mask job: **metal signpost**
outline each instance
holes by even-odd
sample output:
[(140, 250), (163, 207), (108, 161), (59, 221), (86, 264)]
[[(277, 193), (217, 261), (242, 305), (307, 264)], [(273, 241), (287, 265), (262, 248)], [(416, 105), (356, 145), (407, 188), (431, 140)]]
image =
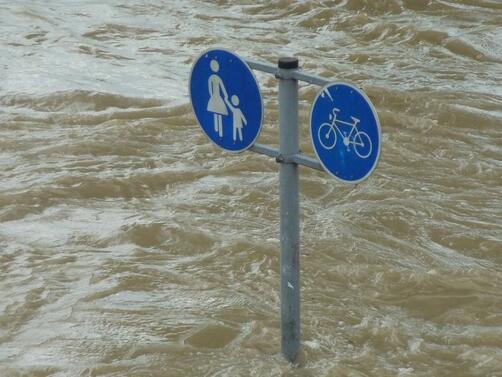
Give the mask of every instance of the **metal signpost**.
[[(292, 363), (296, 360), (300, 347), (300, 290), (299, 267), (300, 263), (299, 218), (299, 182), (298, 165), (326, 171), (340, 181), (348, 183), (357, 183), (367, 178), (375, 168), (380, 154), (380, 127), (376, 111), (367, 97), (358, 89), (352, 85), (341, 83), (332, 84), (329, 80), (300, 71), (297, 58), (280, 58), (277, 66), (265, 63), (243, 60), (233, 53), (222, 49), (213, 49), (204, 52), (195, 61), (190, 78), (189, 89), (192, 107), (198, 122), (207, 137), (214, 143), (225, 150), (233, 152), (248, 150), (275, 158), (280, 165), (280, 241), (281, 245), (280, 264), (281, 288), (281, 347), (283, 355)], [(259, 87), (251, 69), (273, 74), (279, 80), (279, 149), (255, 143), (262, 127), (263, 107)], [(299, 149), (298, 98), (298, 80), (323, 87), (316, 98), (312, 107), (310, 121), (311, 137), (315, 152), (320, 161), (302, 154)]]

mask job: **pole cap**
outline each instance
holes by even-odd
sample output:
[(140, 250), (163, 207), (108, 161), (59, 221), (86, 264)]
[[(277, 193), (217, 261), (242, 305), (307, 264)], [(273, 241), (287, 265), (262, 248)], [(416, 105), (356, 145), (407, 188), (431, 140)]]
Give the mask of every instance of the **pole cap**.
[(293, 57), (280, 57), (278, 61), (278, 67), (282, 69), (297, 69), (299, 66), (299, 61), (297, 58)]

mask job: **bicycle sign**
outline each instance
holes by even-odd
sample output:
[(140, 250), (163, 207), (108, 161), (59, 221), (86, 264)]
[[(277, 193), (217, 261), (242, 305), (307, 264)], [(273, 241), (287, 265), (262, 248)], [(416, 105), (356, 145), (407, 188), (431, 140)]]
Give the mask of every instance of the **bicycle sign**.
[(380, 154), (380, 127), (378, 117), (373, 106), (365, 94), (357, 88), (349, 84), (343, 83), (334, 83), (326, 86), (319, 92), (312, 106), (310, 121), (311, 139), (316, 153), (325, 170), (338, 180), (348, 183), (357, 183), (367, 178), (375, 168)]

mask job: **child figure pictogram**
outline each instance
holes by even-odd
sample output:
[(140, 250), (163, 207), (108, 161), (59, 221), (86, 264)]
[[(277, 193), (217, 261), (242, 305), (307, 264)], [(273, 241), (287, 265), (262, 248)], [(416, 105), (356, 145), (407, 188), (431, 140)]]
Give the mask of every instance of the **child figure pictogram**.
[(242, 128), (247, 125), (247, 121), (243, 113), (239, 107), (238, 107), (240, 102), (238, 95), (231, 95), (231, 104), (227, 101), (225, 102), (232, 113), (233, 117), (233, 138), (234, 144), (236, 140), (238, 135), (240, 141), (243, 141)]

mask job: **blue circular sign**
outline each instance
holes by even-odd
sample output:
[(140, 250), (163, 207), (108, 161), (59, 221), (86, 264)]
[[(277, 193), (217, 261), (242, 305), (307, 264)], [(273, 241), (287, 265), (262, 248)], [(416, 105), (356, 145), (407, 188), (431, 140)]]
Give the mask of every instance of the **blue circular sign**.
[(228, 151), (235, 152), (240, 152), (252, 147), (261, 130), (263, 119), (263, 103), (257, 80), (246, 62), (233, 53), (222, 49), (212, 49), (204, 52), (197, 58), (192, 68), (189, 84), (189, 91), (193, 110), (199, 124), (206, 135), (214, 144)]
[(343, 83), (333, 83), (324, 87), (318, 94), (312, 106), (310, 117), (310, 130), (312, 143), (316, 154), (325, 170), (338, 180), (347, 183), (356, 183), (360, 182), (369, 176), (375, 168), (379, 158), (381, 146), (381, 137), (380, 126), (377, 114), (373, 106), (367, 96), (357, 88), (349, 84)]

